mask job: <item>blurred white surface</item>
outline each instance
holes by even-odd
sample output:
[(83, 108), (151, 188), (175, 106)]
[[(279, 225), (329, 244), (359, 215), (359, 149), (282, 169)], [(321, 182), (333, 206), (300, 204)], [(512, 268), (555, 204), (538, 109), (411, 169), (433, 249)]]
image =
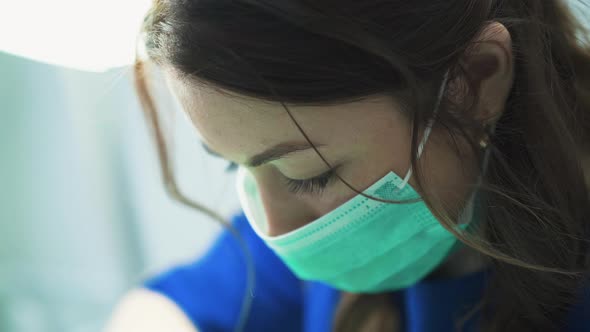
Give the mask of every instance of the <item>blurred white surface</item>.
[[(129, 68), (118, 68), (102, 73), (90, 73), (56, 67), (0, 53), (0, 137), (1, 168), (0, 176), (0, 331), (31, 332), (75, 332), (98, 331), (118, 298), (127, 290), (147, 277), (180, 263), (197, 259), (207, 248), (221, 228), (210, 219), (173, 201), (166, 195), (161, 180), (156, 152), (132, 87)], [(185, 122), (165, 91), (160, 91), (158, 100), (173, 105), (161, 111), (176, 114), (175, 145), (179, 182), (197, 200), (215, 208), (227, 216), (238, 208), (232, 175), (224, 174), (225, 163), (208, 156), (201, 148), (190, 124)]]
[(103, 71), (110, 68), (130, 64), (134, 57), (136, 36), (144, 16), (151, 4), (152, 0), (103, 0), (99, 1), (89, 0), (30, 0), (26, 1), (16, 0), (0, 0), (0, 50), (5, 52), (56, 65), (91, 71)]

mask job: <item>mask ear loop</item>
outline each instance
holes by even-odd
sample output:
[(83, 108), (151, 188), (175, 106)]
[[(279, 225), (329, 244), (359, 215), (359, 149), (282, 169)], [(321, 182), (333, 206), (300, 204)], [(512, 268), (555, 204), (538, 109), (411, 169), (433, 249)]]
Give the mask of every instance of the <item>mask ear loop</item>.
[[(459, 225), (467, 226), (473, 220), (474, 216), (475, 203), (479, 188), (482, 183), (488, 168), (489, 160), (491, 152), (491, 149), (487, 143), (484, 145), (480, 145), (484, 151), (483, 164), (482, 170), (476, 181), (475, 190), (472, 192), (465, 208), (459, 219)], [(495, 133), (496, 123), (490, 125), (490, 129), (488, 133), (488, 138)]]
[[(418, 148), (418, 160), (421, 156), (423, 151), (424, 146), (428, 139), (432, 129), (432, 127), (435, 121), (436, 116), (438, 112), (441, 101), (442, 101), (444, 92), (445, 92), (448, 81), (449, 75), (450, 70), (446, 70), (443, 81), (439, 90), (436, 104), (432, 119), (430, 119), (425, 130), (424, 137), (421, 142)], [(407, 184), (412, 174), (412, 168), (411, 165), (403, 181), (398, 187), (401, 191)]]

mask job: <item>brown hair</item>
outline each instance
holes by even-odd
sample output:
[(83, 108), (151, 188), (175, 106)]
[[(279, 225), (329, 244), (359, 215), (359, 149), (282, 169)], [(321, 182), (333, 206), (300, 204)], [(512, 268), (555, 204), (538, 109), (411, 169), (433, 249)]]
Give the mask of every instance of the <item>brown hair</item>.
[[(589, 34), (564, 1), (554, 0), (439, 0), (337, 0), (155, 0), (141, 28), (141, 48), (135, 66), (137, 92), (156, 139), (166, 188), (172, 196), (225, 224), (225, 220), (212, 210), (189, 200), (179, 191), (170, 168), (164, 136), (159, 125), (155, 104), (149, 94), (146, 63), (173, 68), (190, 82), (214, 87), (225, 93), (280, 102), (290, 115), (287, 105), (325, 105), (355, 101), (374, 94), (388, 94), (401, 101), (413, 124), (411, 163), (415, 169), (418, 131), (431, 117), (437, 89), (446, 70), (450, 70), (449, 80), (462, 77), (469, 83), (459, 91), (447, 91), (437, 116), (437, 124), (454, 137), (465, 138), (477, 152), (477, 144), (466, 133), (484, 125), (470, 116), (478, 98), (478, 83), (469, 78), (459, 59), (475, 47), (473, 42), (488, 21), (501, 22), (510, 31), (515, 62), (515, 78), (504, 112), (497, 122), (495, 132), (490, 134), (490, 160), (480, 190), (485, 193), (482, 207), (486, 216), (476, 234), (456, 231), (446, 209), (436, 199), (426, 196), (424, 200), (443, 226), (465, 244), (490, 257), (494, 274), (481, 301), (466, 317), (478, 310), (481, 314), (480, 331), (536, 331), (559, 330), (568, 309), (577, 299), (580, 289), (588, 280), (590, 261), (590, 206), (589, 191), (584, 179), (583, 161), (590, 151), (590, 43), (578, 39)], [(342, 298), (334, 324), (334, 331), (398, 331), (400, 320), (394, 306), (381, 295), (347, 294)], [(470, 103), (453, 103), (453, 93), (471, 96)], [(418, 189), (422, 188), (420, 168), (415, 173)], [(295, 122), (303, 135), (313, 145), (301, 127)], [(338, 177), (356, 192), (365, 195)], [(477, 154), (480, 167), (483, 159)]]

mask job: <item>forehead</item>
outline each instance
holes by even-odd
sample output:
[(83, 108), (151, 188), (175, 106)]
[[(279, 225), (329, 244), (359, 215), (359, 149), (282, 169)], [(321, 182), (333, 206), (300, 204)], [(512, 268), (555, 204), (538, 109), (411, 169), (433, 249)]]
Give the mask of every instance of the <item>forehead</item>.
[(236, 151), (250, 150), (269, 145), (280, 140), (289, 138), (294, 133), (286, 128), (289, 124), (286, 111), (278, 103), (274, 104), (267, 102), (244, 97), (233, 96), (209, 87), (197, 86), (190, 84), (178, 79), (174, 76), (167, 76), (168, 85), (185, 112), (190, 118), (199, 135), (204, 142), (216, 151), (229, 155), (235, 155)]
[[(306, 141), (303, 136), (281, 104), (247, 97), (230, 95), (213, 88), (189, 83), (166, 71), (165, 75), (168, 86), (182, 106), (184, 111), (190, 118), (202, 140), (214, 150), (226, 156), (233, 157), (237, 160), (257, 153), (272, 145), (289, 141)], [(292, 115), (308, 136), (312, 142), (338, 146), (345, 146), (360, 140), (360, 136), (366, 136), (378, 132), (382, 129), (400, 125), (400, 112), (394, 112), (397, 107), (393, 99), (388, 96), (375, 95), (365, 100), (344, 104), (321, 106), (299, 106), (287, 105)]]

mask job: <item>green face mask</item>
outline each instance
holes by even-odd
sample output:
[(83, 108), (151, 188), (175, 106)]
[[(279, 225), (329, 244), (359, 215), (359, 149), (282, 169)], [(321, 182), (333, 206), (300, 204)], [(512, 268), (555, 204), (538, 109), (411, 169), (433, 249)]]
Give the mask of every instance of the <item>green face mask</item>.
[[(255, 180), (249, 171), (241, 167), (237, 171), (237, 187), (239, 199), (245, 214), (253, 229), (300, 279), (320, 281), (342, 290), (353, 292), (374, 292), (391, 291), (408, 287), (428, 275), (454, 250), (461, 244), (451, 233), (441, 226), (424, 202), (394, 204), (380, 202), (358, 195), (316, 220), (281, 236), (268, 236), (266, 230), (267, 220)], [(408, 183), (411, 174), (410, 170), (404, 180), (391, 171), (363, 192), (369, 195), (390, 200), (405, 200), (421, 197)], [(465, 229), (471, 221), (475, 194), (473, 192), (462, 214), (458, 229)], [(418, 158), (430, 133), (431, 125), (429, 125), (418, 151)], [(439, 94), (438, 108), (447, 79), (447, 74)]]

